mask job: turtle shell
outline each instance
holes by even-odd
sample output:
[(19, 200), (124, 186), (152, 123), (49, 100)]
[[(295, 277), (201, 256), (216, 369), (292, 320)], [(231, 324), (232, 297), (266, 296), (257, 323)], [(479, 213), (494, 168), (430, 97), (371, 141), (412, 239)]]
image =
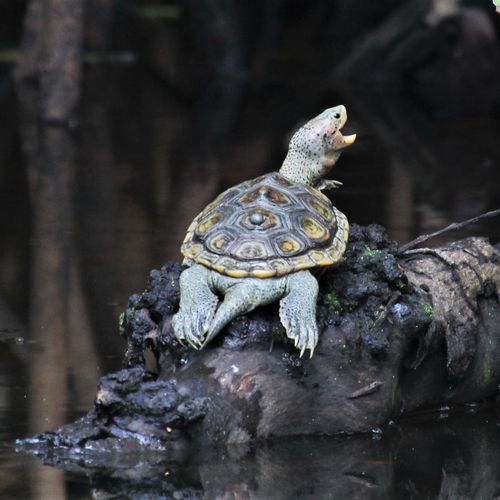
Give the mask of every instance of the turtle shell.
[(187, 232), (181, 250), (186, 259), (202, 264), (219, 272), (234, 277), (253, 277), (264, 278), (283, 275), (304, 269), (334, 264), (339, 261), (346, 248), (349, 227), (346, 217), (332, 205), (329, 199), (316, 189), (304, 184), (294, 183), (274, 172), (242, 183), (223, 192), (194, 219)]

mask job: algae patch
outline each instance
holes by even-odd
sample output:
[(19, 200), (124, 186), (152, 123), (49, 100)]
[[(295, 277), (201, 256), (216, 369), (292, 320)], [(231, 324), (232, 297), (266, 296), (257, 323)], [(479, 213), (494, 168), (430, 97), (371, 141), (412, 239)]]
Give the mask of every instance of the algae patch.
[(330, 292), (325, 295), (326, 299), (329, 304), (335, 311), (339, 312), (342, 310), (342, 306), (339, 299), (335, 293), (334, 292)]

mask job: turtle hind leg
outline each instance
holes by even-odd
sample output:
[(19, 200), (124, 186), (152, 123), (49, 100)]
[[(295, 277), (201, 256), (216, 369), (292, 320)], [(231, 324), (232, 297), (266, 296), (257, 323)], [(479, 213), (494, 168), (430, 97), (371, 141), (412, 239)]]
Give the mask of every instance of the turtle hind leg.
[(198, 349), (202, 346), (204, 336), (207, 331), (217, 309), (218, 299), (209, 286), (208, 276), (210, 271), (202, 265), (196, 264), (191, 267), (183, 271), (180, 276), (180, 304), (179, 311), (172, 317), (172, 326), (176, 337), (181, 343), (186, 342)]
[(217, 273), (213, 272), (212, 277), (214, 281), (214, 287), (219, 291), (224, 294), (224, 299), (221, 303), (210, 325), (207, 336), (203, 345), (205, 345), (209, 342), (233, 319), (251, 311), (260, 305), (266, 305), (282, 297), (285, 292), (286, 282), (286, 278), (270, 278), (266, 279), (250, 278), (237, 279), (221, 275)]
[(280, 302), (280, 308), (279, 312), (281, 322), (285, 328), (288, 337), (294, 341), (295, 345), (300, 351), (301, 358), (307, 348), (310, 350), (310, 358), (313, 354), (318, 341), (318, 331), (316, 317), (316, 304), (318, 292), (318, 285), (317, 280), (313, 277), (309, 271), (299, 271), (288, 276), (288, 280), (287, 293)]

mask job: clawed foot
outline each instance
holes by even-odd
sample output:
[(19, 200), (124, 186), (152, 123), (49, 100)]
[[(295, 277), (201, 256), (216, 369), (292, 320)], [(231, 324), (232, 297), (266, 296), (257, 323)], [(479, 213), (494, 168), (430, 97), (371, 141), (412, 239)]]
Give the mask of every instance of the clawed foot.
[(344, 184), (340, 181), (334, 180), (321, 179), (323, 180), (320, 180), (316, 186), (315, 186), (317, 190), (321, 191), (330, 190), (337, 188), (343, 185)]
[(184, 345), (186, 342), (196, 349), (201, 349), (204, 344), (204, 339), (214, 315), (213, 311), (208, 315), (203, 316), (194, 308), (185, 312), (181, 310), (172, 317), (172, 325), (176, 338)]
[(172, 326), (176, 337), (182, 344), (187, 343), (197, 349), (202, 347), (204, 338), (209, 328), (211, 322), (214, 316), (218, 301), (217, 297), (211, 290), (208, 284), (208, 269), (200, 265), (196, 264), (181, 273), (180, 280), (181, 297), (179, 311), (172, 317)]
[(294, 346), (300, 350), (300, 357), (302, 357), (308, 348), (310, 352), (310, 359), (313, 355), (318, 341), (318, 329), (315, 321), (309, 323), (299, 316), (289, 314), (281, 318), (283, 324), (286, 330), (287, 336), (294, 341)]
[(294, 341), (295, 346), (300, 350), (300, 358), (308, 348), (310, 352), (310, 357), (312, 357), (318, 341), (318, 331), (316, 319), (316, 303), (318, 291), (318, 284), (315, 278), (307, 271), (300, 271), (292, 274), (288, 277), (288, 294), (284, 296), (280, 303), (280, 320), (286, 330), (287, 336)]

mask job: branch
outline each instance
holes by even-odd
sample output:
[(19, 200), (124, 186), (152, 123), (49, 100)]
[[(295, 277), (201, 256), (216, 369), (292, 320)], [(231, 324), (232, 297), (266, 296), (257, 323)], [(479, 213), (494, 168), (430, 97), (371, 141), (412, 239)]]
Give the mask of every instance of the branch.
[(476, 217), (466, 220), (462, 222), (455, 222), (451, 224), (444, 228), (432, 233), (422, 235), (415, 239), (407, 243), (399, 248), (397, 253), (401, 254), (407, 251), (436, 236), (438, 236), (448, 231), (460, 229), (472, 223), (478, 222), (480, 220), (500, 215), (500, 208), (480, 215)]

